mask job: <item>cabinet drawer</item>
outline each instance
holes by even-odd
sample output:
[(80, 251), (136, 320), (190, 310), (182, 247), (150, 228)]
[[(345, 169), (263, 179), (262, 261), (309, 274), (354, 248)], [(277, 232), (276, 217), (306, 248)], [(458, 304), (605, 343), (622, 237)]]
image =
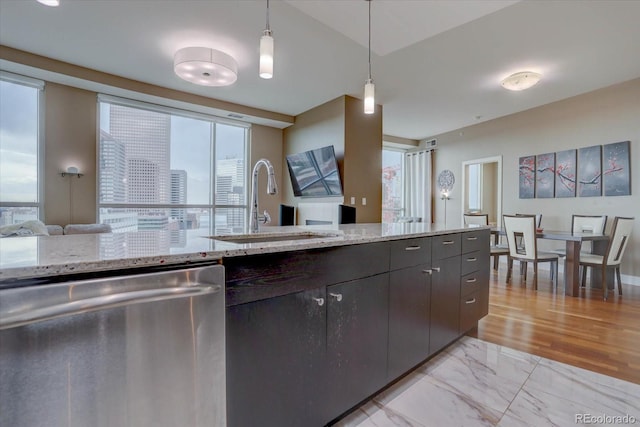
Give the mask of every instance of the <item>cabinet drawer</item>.
[(463, 254), (480, 250), (489, 250), (490, 246), (490, 230), (478, 230), (476, 231), (466, 232), (462, 233), (461, 237), (462, 243), (462, 252)]
[(480, 289), (480, 285), (482, 284), (483, 276), (481, 272), (474, 272), (463, 276), (462, 275), (460, 284), (461, 288), (461, 296), (465, 297), (470, 294), (476, 292)]
[(460, 327), (459, 332), (462, 334), (475, 327), (480, 316), (479, 292), (475, 292), (461, 298), (460, 303)]
[(442, 259), (462, 254), (461, 253), (461, 234), (447, 234), (449, 235), (444, 235), (432, 237), (432, 259)]
[(481, 251), (477, 251), (462, 255), (461, 260), (461, 274), (464, 275), (477, 271), (481, 268), (481, 261), (485, 258), (481, 256), (482, 252)]
[(415, 239), (411, 239), (392, 241), (390, 247), (390, 270), (395, 270), (403, 268), (410, 267), (426, 263), (430, 263), (431, 257), (431, 243), (430, 238), (417, 238)]

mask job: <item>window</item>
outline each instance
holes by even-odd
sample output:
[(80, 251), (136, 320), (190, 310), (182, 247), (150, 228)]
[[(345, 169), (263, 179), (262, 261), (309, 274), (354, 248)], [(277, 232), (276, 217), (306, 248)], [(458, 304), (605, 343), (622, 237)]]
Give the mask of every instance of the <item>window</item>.
[(382, 222), (397, 222), (398, 218), (403, 216), (404, 210), (403, 200), (404, 180), (404, 151), (383, 149), (382, 160)]
[(110, 224), (114, 232), (154, 230), (170, 230), (170, 247), (184, 247), (188, 232), (200, 235), (236, 232), (245, 232), (247, 219), (247, 147), (249, 127), (220, 121), (209, 116), (109, 97), (101, 96), (99, 100), (100, 114), (98, 221)]
[(0, 226), (38, 219), (42, 216), (41, 177), (40, 169), (41, 155), (40, 131), (42, 95), (44, 86), (43, 82), (7, 73), (1, 71), (0, 76)]

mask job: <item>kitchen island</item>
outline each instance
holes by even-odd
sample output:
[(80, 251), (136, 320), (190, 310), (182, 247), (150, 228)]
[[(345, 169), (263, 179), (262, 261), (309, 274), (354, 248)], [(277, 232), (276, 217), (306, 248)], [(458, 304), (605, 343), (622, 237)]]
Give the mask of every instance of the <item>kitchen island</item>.
[(212, 239), (205, 236), (191, 236), (178, 248), (153, 243), (171, 242), (171, 236), (160, 232), (6, 239), (0, 240), (0, 286), (43, 283), (86, 275), (115, 275), (164, 268), (182, 268), (192, 265), (222, 263), (226, 270), (226, 327), (227, 417), (229, 426), (276, 425), (320, 426), (332, 423), (364, 400), (398, 379), (460, 337), (488, 312), (489, 250), (489, 228), (443, 229), (420, 223), (403, 224), (358, 224), (337, 226), (273, 227), (258, 235)]

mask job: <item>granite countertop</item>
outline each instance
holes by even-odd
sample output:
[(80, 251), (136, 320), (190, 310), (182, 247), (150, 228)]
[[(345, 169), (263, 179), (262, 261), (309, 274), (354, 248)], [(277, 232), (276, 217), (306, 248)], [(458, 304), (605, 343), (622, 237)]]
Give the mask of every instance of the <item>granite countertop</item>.
[[(146, 231), (131, 233), (118, 233), (52, 236), (22, 237), (0, 239), (0, 282), (49, 277), (71, 274), (190, 263), (212, 262), (228, 257), (328, 247), (451, 233), (470, 230), (466, 228), (451, 228), (421, 223), (357, 224), (334, 226), (306, 226), (264, 227), (256, 238), (278, 235), (278, 241), (247, 243), (236, 243), (209, 238), (199, 230), (173, 231)], [(302, 234), (318, 233), (311, 238), (300, 238)], [(298, 240), (287, 240), (286, 235)]]

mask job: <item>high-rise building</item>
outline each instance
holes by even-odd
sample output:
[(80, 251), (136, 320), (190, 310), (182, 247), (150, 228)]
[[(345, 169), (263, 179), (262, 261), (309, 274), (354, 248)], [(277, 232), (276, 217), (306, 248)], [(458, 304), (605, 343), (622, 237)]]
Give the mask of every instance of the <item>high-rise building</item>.
[[(114, 138), (124, 144), (126, 148), (127, 170), (127, 202), (134, 203), (170, 203), (170, 152), (171, 120), (170, 115), (146, 110), (111, 104), (110, 109), (109, 134)], [(147, 183), (155, 189), (143, 188), (138, 188), (138, 184), (143, 186)], [(147, 198), (153, 195), (153, 201)]]
[[(187, 172), (184, 170), (176, 170), (172, 169), (170, 172), (170, 203), (182, 205), (186, 204), (187, 200)], [(179, 223), (179, 228), (183, 229), (187, 228), (186, 213), (186, 209), (182, 208), (178, 208), (174, 209), (171, 209), (171, 218)]]
[(101, 203), (122, 203), (126, 201), (126, 158), (125, 145), (106, 132), (102, 130), (100, 132), (100, 178), (99, 199)]

